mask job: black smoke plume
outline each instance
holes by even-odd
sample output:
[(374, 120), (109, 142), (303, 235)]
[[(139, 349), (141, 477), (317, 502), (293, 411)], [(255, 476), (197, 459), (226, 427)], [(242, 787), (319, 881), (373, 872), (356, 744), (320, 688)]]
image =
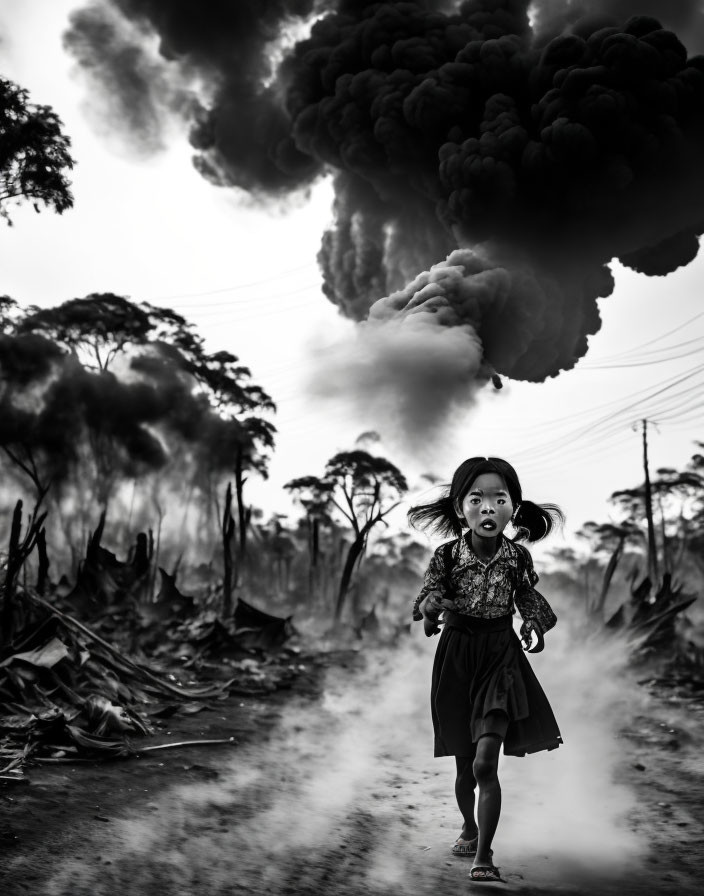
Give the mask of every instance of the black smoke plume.
[(532, 24), (538, 44), (545, 43), (562, 33), (564, 29), (587, 17), (601, 17), (609, 25), (615, 21), (624, 23), (632, 17), (645, 16), (656, 18), (666, 29), (676, 33), (691, 55), (704, 52), (704, 3), (700, 0), (607, 0), (537, 0), (531, 4)]
[[(147, 149), (156, 145), (164, 125), (163, 114), (167, 110), (188, 115), (191, 126), (191, 141), (197, 150), (196, 165), (214, 183), (234, 185), (253, 192), (279, 195), (308, 184), (321, 169), (317, 161), (299, 151), (290, 137), (290, 122), (282, 103), (280, 83), (273, 79), (275, 47), (283, 29), (313, 13), (314, 0), (145, 0), (106, 0), (92, 3), (73, 13), (63, 42), (110, 102), (104, 113), (118, 115)], [(153, 51), (158, 41), (158, 57)]]
[[(90, 9), (118, 12), (133, 34), (157, 36), (165, 72), (198, 88), (202, 103), (190, 125), (199, 169), (214, 181), (277, 197), (308, 185), (321, 174), (333, 173), (336, 190), (333, 225), (324, 236), (320, 256), (327, 296), (350, 318), (366, 320), (377, 334), (382, 321), (401, 321), (423, 309), (422, 326), (462, 327), (478, 357), (461, 365), (467, 386), (488, 380), (494, 371), (513, 378), (541, 380), (573, 366), (587, 350), (588, 336), (599, 328), (597, 298), (609, 295), (614, 284), (608, 267), (613, 258), (646, 275), (665, 275), (695, 258), (704, 222), (704, 57), (692, 55), (670, 26), (696, 49), (704, 46), (700, 3), (598, 0), (568, 2), (512, 0), (399, 0), (395, 2), (290, 0), (197, 3), (190, 0), (104, 0)], [(86, 12), (75, 14), (66, 45), (83, 47), (82, 63), (107, 69), (117, 64), (111, 43), (102, 46)], [(405, 385), (406, 359), (400, 367), (386, 366), (387, 383)], [(453, 287), (439, 299), (434, 293), (447, 279)], [(412, 321), (416, 351), (419, 321)]]

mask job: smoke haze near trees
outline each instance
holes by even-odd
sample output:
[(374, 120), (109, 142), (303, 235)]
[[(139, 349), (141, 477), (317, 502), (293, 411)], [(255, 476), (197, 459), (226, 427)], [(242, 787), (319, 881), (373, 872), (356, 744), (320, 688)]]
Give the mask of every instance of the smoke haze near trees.
[(168, 519), (175, 532), (190, 528), (208, 541), (218, 514), (218, 491), (228, 475), (235, 478), (240, 545), (244, 549), (250, 513), (243, 490), (247, 475), (254, 472), (265, 478), (276, 431), (268, 417), (276, 408), (267, 392), (251, 381), (251, 371), (228, 351), (208, 353), (190, 324), (175, 312), (107, 293), (69, 300), (55, 307), (23, 309), (6, 296), (0, 305), (3, 332), (0, 336), (0, 446), (5, 474), (24, 491), (47, 491), (54, 511), (49, 523), (56, 526), (62, 519), (69, 528), (61, 538), (73, 549), (96, 522), (96, 513), (116, 502), (126, 508), (122, 522), (125, 526), (151, 525), (154, 517), (162, 517), (166, 505), (175, 508), (178, 518)]

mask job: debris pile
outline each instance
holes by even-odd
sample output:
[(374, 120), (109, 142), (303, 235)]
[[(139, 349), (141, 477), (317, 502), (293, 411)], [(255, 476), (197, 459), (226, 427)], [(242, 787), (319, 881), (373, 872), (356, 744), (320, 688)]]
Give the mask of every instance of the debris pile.
[(652, 651), (667, 646), (669, 649), (676, 640), (676, 623), (679, 615), (694, 603), (698, 597), (683, 593), (682, 587), (673, 583), (671, 574), (665, 573), (657, 590), (653, 593), (653, 583), (647, 576), (637, 583), (637, 576), (632, 576), (630, 602), (621, 604), (605, 623), (606, 627), (613, 630), (625, 630), (636, 652)]
[(204, 708), (208, 701), (226, 696), (229, 682), (182, 685), (173, 675), (156, 673), (146, 666), (133, 662), (80, 622), (55, 608), (30, 590), (21, 590), (13, 597), (13, 642), (0, 661), (0, 767), (0, 774), (7, 775), (22, 766), (30, 758), (43, 757), (64, 758), (68, 757), (107, 758), (123, 755), (131, 750), (129, 737), (154, 734), (153, 719), (169, 705), (178, 710), (179, 705), (196, 702)]
[(285, 644), (295, 632), (290, 620), (272, 616), (241, 600), (231, 619), (222, 619), (176, 588), (175, 577), (160, 568), (161, 586), (155, 600), (150, 600), (151, 542), (142, 534), (126, 563), (101, 546), (104, 517), (91, 538), (74, 587), (44, 585), (45, 597), (36, 589), (18, 586), (18, 572), (43, 531), (43, 517), (34, 512), (21, 539), (21, 503), (17, 506), (0, 599), (2, 630), (0, 642), (0, 780), (24, 780), (23, 768), (28, 761), (64, 761), (124, 757), (158, 747), (136, 747), (131, 739), (154, 734), (157, 720), (180, 712), (195, 713), (233, 694), (265, 694), (286, 686), (306, 667), (297, 662), (299, 648)]

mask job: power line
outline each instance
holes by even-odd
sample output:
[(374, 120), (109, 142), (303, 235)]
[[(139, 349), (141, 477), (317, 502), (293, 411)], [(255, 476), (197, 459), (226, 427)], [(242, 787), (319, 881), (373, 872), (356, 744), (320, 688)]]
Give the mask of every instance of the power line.
[[(237, 308), (232, 309), (233, 315), (224, 315), (219, 311), (215, 311), (215, 320), (212, 317), (213, 312), (204, 311), (197, 316), (209, 324), (229, 324), (248, 321), (254, 321), (276, 315), (281, 315), (293, 311), (311, 307), (314, 303), (309, 300), (307, 301), (273, 307), (268, 307), (258, 313), (250, 314), (245, 314), (239, 313)], [(295, 293), (291, 293), (288, 295), (295, 295)]]
[(680, 330), (704, 316), (704, 312), (699, 312), (689, 319), (663, 334), (661, 334), (649, 341), (640, 345), (639, 348), (643, 348), (655, 343)]
[[(704, 336), (672, 346), (669, 346), (649, 352), (646, 352), (643, 360), (624, 361), (617, 363), (591, 364), (587, 363), (580, 365), (580, 369), (585, 370), (615, 369), (620, 368), (644, 366), (668, 362), (692, 355), (700, 353), (704, 340)], [(682, 353), (672, 355), (662, 358), (648, 358), (647, 355), (654, 355), (680, 347), (693, 344), (696, 343), (698, 347)]]
[(260, 295), (254, 295), (241, 299), (213, 302), (192, 303), (187, 305), (177, 304), (171, 306), (176, 310), (188, 310), (197, 311), (204, 308), (209, 309), (232, 308), (247, 308), (251, 306), (258, 306), (264, 303), (271, 303), (290, 296), (295, 295), (307, 290), (315, 291), (318, 302), (322, 294), (319, 282), (311, 282), (302, 285), (293, 290), (289, 289), (284, 292)]
[(629, 426), (626, 431), (622, 430), (602, 439), (600, 443), (576, 448), (570, 451), (569, 455), (564, 455), (556, 460), (552, 459), (547, 460), (543, 459), (519, 459), (520, 467), (533, 475), (548, 470), (561, 469), (568, 465), (573, 467), (576, 460), (581, 463), (587, 462), (594, 458), (603, 456), (607, 450), (610, 454), (619, 446), (632, 442), (633, 435)]
[[(607, 414), (596, 420), (590, 421), (583, 426), (575, 428), (556, 440), (545, 441), (536, 443), (519, 453), (525, 457), (537, 453), (543, 456), (549, 456), (567, 447), (580, 439), (590, 442), (599, 438), (600, 434), (599, 430), (610, 423), (615, 418), (622, 417), (629, 411), (634, 411), (646, 402), (659, 396), (692, 378), (704, 370), (704, 364), (693, 368), (685, 374), (677, 377), (654, 391), (650, 391), (646, 396), (621, 407), (612, 413)], [(639, 416), (642, 416), (642, 410), (638, 410)], [(698, 385), (690, 390), (699, 389)]]
[(152, 302), (165, 301), (169, 300), (187, 298), (196, 298), (200, 296), (214, 295), (237, 291), (263, 285), (283, 278), (297, 272), (313, 268), (318, 269), (317, 266), (310, 262), (303, 265), (281, 272), (269, 277), (247, 283), (242, 283), (220, 288), (196, 292), (158, 296), (146, 300)]
[(652, 339), (619, 353), (596, 360), (606, 362), (613, 360), (617, 360), (641, 350), (662, 340), (685, 327), (704, 316), (704, 312), (699, 312), (687, 320), (668, 331), (657, 336)]

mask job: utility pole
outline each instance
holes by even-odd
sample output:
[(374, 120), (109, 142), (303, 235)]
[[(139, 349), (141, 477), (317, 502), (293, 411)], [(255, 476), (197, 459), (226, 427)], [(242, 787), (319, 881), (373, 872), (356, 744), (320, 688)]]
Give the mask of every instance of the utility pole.
[(648, 542), (648, 570), (651, 580), (653, 588), (656, 589), (659, 578), (659, 574), (656, 542), (652, 503), (652, 492), (649, 474), (648, 457), (647, 430), (647, 425), (648, 421), (644, 418), (642, 421), (643, 431), (642, 435), (643, 441), (643, 461), (645, 481), (645, 506), (647, 522)]

